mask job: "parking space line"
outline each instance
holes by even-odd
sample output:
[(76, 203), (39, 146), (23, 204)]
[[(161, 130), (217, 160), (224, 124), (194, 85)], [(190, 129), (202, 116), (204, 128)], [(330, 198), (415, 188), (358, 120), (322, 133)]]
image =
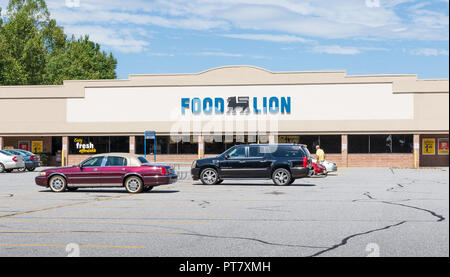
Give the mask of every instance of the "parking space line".
[(0, 230), (0, 234), (1, 233), (5, 234), (10, 233), (14, 234), (27, 233), (51, 234), (77, 233), (78, 234), (139, 234), (152, 235), (150, 234), (157, 235), (180, 235), (184, 233), (179, 232), (152, 232), (146, 231), (142, 232), (138, 231), (100, 231), (90, 230), (92, 231), (86, 230), (32, 230)]
[(0, 215), (0, 219), (19, 215), (23, 215), (40, 212), (57, 209), (62, 208), (71, 207), (76, 205), (80, 205), (93, 203), (98, 202), (112, 200), (121, 198), (125, 197), (129, 197), (132, 195), (123, 195), (119, 196), (111, 197), (108, 198), (98, 199), (87, 201), (78, 202), (69, 204), (51, 207), (35, 210), (10, 214), (6, 215)]
[(173, 220), (169, 221), (159, 220), (154, 220), (132, 221), (126, 221), (96, 220), (70, 220), (66, 219), (48, 220), (23, 220), (17, 219), (11, 220), (7, 219), (7, 220), (1, 222), (10, 223), (27, 223), (25, 222), (34, 223), (60, 223), (58, 224), (65, 223), (81, 223), (100, 224), (98, 223), (105, 224), (127, 224), (150, 225), (158, 224), (162, 225), (171, 224), (187, 225), (206, 224), (210, 224), (210, 222), (205, 221), (199, 222), (201, 221), (179, 221)]
[[(146, 247), (142, 246), (131, 246), (111, 245), (79, 245), (80, 247), (89, 248), (117, 248), (136, 249), (143, 249)], [(8, 246), (27, 247), (66, 247), (67, 245), (47, 244), (18, 244), (4, 243), (0, 243), (0, 246)]]

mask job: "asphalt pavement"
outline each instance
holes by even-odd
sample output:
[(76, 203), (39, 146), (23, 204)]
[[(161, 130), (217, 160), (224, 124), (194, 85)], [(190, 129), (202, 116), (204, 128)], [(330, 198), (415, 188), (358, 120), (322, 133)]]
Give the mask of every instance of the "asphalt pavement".
[(259, 256), (263, 257), (284, 256), (306, 257), (347, 256), (354, 257), (377, 256), (449, 256), (449, 168), (417, 169), (366, 168), (345, 168), (327, 177), (304, 178), (287, 187), (277, 187), (269, 180), (239, 180), (225, 181), (222, 185), (206, 186), (186, 178), (172, 185), (156, 187), (153, 191), (136, 195), (127, 194), (124, 189), (81, 189), (75, 192), (54, 193), (33, 183), (37, 172), (0, 174), (0, 256), (30, 257), (43, 256), (166, 256), (175, 257), (217, 256), (221, 257), (238, 256)]

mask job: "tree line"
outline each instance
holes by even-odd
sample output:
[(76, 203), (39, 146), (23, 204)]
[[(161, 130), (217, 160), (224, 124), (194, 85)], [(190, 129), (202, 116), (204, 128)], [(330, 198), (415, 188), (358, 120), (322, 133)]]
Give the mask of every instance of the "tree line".
[(60, 85), (66, 80), (113, 79), (117, 78), (116, 71), (117, 61), (112, 54), (101, 51), (99, 44), (89, 40), (88, 35), (80, 37), (69, 36), (64, 33), (63, 27), (57, 25), (56, 21), (52, 19), (44, 0), (10, 0), (3, 17), (2, 9), (0, 6), (0, 85)]

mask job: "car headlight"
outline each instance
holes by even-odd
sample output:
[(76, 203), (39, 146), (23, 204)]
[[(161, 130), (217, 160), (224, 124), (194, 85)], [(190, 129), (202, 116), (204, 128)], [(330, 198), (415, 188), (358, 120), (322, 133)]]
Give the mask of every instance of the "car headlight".
[(192, 163), (192, 168), (196, 168), (197, 165), (196, 160)]
[(44, 177), (46, 176), (46, 172), (41, 172), (39, 176)]

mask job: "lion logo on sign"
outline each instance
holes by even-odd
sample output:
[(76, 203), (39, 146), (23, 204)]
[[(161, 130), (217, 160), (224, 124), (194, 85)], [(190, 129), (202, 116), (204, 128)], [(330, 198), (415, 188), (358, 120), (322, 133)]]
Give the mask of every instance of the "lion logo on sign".
[(250, 112), (249, 101), (249, 97), (247, 96), (243, 97), (239, 97), (233, 96), (234, 97), (229, 97), (227, 100), (228, 111), (227, 112), (228, 114), (233, 113), (231, 114), (236, 114), (238, 109), (242, 110), (239, 112), (242, 114), (247, 114)]

